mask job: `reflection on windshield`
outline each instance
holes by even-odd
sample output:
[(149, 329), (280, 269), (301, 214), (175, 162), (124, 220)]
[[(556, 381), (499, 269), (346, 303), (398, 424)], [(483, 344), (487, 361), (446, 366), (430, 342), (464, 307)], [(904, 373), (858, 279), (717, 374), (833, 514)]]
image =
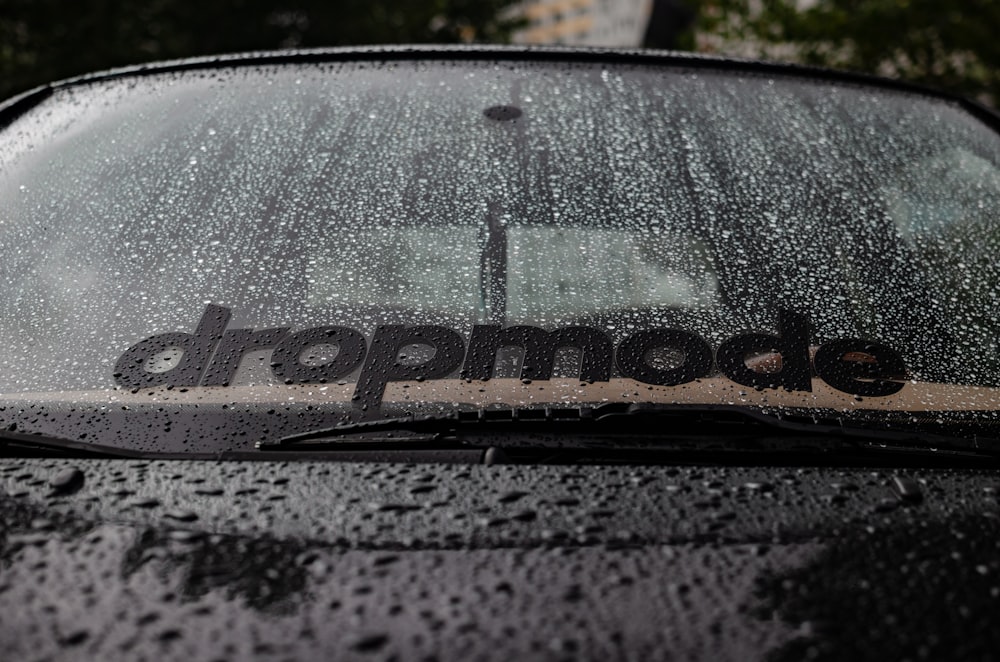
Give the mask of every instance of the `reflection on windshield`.
[[(506, 321), (528, 321), (550, 316), (557, 318), (581, 318), (595, 313), (637, 308), (694, 308), (720, 305), (719, 286), (708, 245), (684, 235), (640, 234), (621, 228), (579, 227), (552, 225), (512, 225), (505, 231)], [(342, 233), (338, 241), (316, 247), (320, 252), (306, 258), (307, 306), (320, 309), (338, 305), (357, 308), (432, 311), (454, 319), (473, 312), (475, 322), (486, 322), (487, 278), (480, 270), (486, 245), (480, 239), (482, 229), (471, 225), (444, 226), (393, 226)]]
[(423, 310), (456, 316), (473, 314), (475, 320), (482, 320), (486, 308), (480, 292), (480, 251), (477, 227), (470, 225), (445, 226), (392, 226), (373, 228), (360, 227), (338, 233), (337, 241), (308, 245), (314, 254), (305, 256), (305, 276), (308, 288), (305, 302), (308, 307), (320, 309), (338, 305), (373, 310), (387, 309)]
[(509, 229), (508, 271), (509, 316), (515, 320), (538, 319), (548, 315), (566, 318), (578, 318), (595, 313), (638, 308), (694, 308), (721, 305), (717, 281), (708, 247), (698, 240), (682, 235), (638, 233), (621, 228), (566, 227), (555, 225), (513, 226)]
[(975, 372), (967, 377), (969, 381), (995, 383), (994, 375), (1000, 374), (1000, 328), (995, 312), (1000, 301), (1000, 262), (995, 258), (1000, 252), (1000, 233), (997, 229), (997, 211), (1000, 207), (1000, 166), (966, 148), (951, 146), (933, 151), (900, 169), (883, 189), (888, 211), (899, 235), (935, 289), (935, 303), (945, 318), (958, 346), (969, 348), (977, 356)]

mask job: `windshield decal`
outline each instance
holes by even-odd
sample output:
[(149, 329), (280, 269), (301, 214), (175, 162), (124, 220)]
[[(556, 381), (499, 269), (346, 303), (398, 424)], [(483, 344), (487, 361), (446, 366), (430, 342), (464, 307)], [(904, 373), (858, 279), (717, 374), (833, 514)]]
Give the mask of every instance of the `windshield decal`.
[[(232, 312), (223, 306), (208, 304), (193, 333), (175, 332), (154, 335), (128, 348), (116, 362), (114, 378), (122, 388), (228, 386), (246, 352), (272, 349), (270, 367), (275, 377), (287, 384), (325, 383), (344, 378), (360, 368), (353, 401), (362, 412), (378, 409), (389, 382), (440, 379), (459, 371), (462, 379), (487, 380), (494, 376), (496, 356), (502, 348), (517, 347), (524, 351), (520, 371), (521, 379), (551, 380), (557, 350), (573, 347), (580, 352), (578, 379), (593, 382), (609, 382), (614, 365), (623, 377), (658, 386), (677, 386), (711, 375), (714, 366), (731, 381), (753, 388), (811, 392), (813, 374), (838, 391), (858, 396), (885, 397), (901, 391), (907, 370), (899, 353), (880, 342), (854, 338), (833, 340), (819, 346), (812, 358), (809, 340), (811, 325), (805, 315), (779, 308), (778, 334), (748, 333), (724, 340), (714, 353), (706, 339), (680, 329), (649, 329), (630, 334), (616, 348), (609, 336), (599, 329), (581, 326), (562, 327), (549, 331), (533, 326), (474, 325), (467, 343), (458, 331), (438, 325), (381, 325), (376, 328), (369, 345), (361, 331), (341, 326), (322, 326), (291, 333), (288, 327), (262, 329), (227, 329)], [(338, 350), (333, 359), (320, 365), (306, 365), (299, 360), (305, 352), (316, 345), (334, 345)], [(413, 344), (433, 347), (433, 355), (416, 364), (399, 362), (400, 351)], [(648, 359), (651, 351), (670, 350), (682, 357), (679, 364), (668, 368), (652, 365)], [(747, 358), (764, 353), (780, 357), (767, 371), (749, 366)], [(169, 351), (182, 353), (168, 369), (156, 365), (156, 358)]]

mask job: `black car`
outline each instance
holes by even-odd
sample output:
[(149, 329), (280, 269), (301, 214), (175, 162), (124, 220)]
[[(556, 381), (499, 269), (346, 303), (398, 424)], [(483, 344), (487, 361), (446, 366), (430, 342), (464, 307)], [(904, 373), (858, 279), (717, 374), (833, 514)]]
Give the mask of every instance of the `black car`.
[(39, 88), (0, 105), (0, 643), (10, 659), (943, 659), (995, 659), (1000, 649), (993, 623), (1000, 602), (996, 426), (1000, 387), (996, 310), (1000, 280), (1000, 117), (972, 102), (887, 80), (789, 66), (648, 52), (466, 48), (382, 48), (268, 53), (175, 62), (98, 74)]

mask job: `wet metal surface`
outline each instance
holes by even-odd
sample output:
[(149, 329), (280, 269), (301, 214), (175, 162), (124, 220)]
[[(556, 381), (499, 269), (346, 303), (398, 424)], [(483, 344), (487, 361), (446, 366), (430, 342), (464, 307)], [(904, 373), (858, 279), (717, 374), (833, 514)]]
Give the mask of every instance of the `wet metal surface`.
[[(986, 659), (1000, 644), (992, 626), (999, 598), (997, 477), (968, 471), (682, 467), (466, 467), (432, 465), (4, 460), (0, 472), (0, 640), (12, 659), (679, 659), (919, 659)], [(85, 476), (74, 493), (55, 490), (74, 470)], [(897, 496), (901, 480), (924, 495), (921, 501)]]

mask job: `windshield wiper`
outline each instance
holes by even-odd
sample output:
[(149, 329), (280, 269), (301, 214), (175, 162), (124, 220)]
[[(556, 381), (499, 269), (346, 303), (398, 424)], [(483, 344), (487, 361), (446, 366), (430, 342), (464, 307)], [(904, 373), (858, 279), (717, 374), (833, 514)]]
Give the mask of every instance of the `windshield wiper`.
[[(674, 438), (691, 436), (732, 435), (748, 436), (760, 433), (762, 427), (773, 431), (774, 417), (735, 407), (715, 406), (688, 407), (610, 403), (593, 407), (496, 408), (453, 412), (441, 415), (399, 417), (349, 423), (318, 430), (286, 436), (275, 442), (258, 442), (257, 447), (263, 450), (286, 448), (309, 442), (336, 442), (348, 438), (378, 437), (383, 439), (438, 438), (459, 433), (463, 436), (568, 432), (589, 435), (655, 434), (672, 425), (671, 434)], [(401, 437), (399, 433), (410, 433), (410, 437)]]
[(774, 454), (803, 452), (834, 454), (842, 458), (845, 453), (926, 455), (936, 457), (1000, 459), (1000, 443), (981, 445), (978, 440), (883, 426), (874, 428), (872, 422), (828, 417), (804, 410), (779, 414), (726, 405), (672, 405), (611, 403), (594, 407), (485, 409), (455, 412), (439, 416), (392, 418), (351, 423), (284, 437), (277, 441), (259, 441), (255, 447), (260, 451), (324, 452), (416, 450), (499, 450), (508, 455), (580, 452), (611, 457), (628, 455), (648, 459), (651, 454), (733, 451)]
[(0, 428), (0, 456), (9, 457), (19, 457), (44, 455), (56, 457), (124, 458), (134, 459), (148, 457), (146, 453), (88, 442), (74, 440), (50, 434), (18, 431), (13, 425), (5, 428)]

